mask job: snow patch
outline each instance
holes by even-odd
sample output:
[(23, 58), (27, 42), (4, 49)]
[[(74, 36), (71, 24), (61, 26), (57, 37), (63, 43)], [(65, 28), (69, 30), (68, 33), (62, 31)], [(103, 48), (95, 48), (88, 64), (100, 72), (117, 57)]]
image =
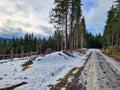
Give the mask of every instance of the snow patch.
[[(42, 56), (37, 58), (36, 59), (33, 63), (30, 68), (29, 67), (26, 71), (22, 71), (22, 69), (21, 65), (30, 59), (23, 60), (17, 59), (17, 58), (12, 61), (8, 61), (10, 62), (0, 64), (0, 77), (4, 78), (1, 80), (0, 81), (0, 87), (4, 87), (16, 84), (17, 83), (23, 82), (28, 82), (28, 83), (15, 89), (16, 90), (48, 90), (50, 89), (50, 85), (53, 85), (57, 83), (59, 79), (64, 77), (71, 69), (75, 67), (79, 67), (83, 66), (85, 61), (84, 58), (86, 58), (86, 56), (90, 51), (87, 52), (87, 54), (82, 54), (78, 52), (73, 52), (73, 56), (75, 57), (71, 57), (67, 55), (61, 51), (62, 52), (56, 52), (46, 55), (43, 58)], [(1, 60), (0, 62), (2, 62)], [(64, 90), (64, 88), (62, 89)]]

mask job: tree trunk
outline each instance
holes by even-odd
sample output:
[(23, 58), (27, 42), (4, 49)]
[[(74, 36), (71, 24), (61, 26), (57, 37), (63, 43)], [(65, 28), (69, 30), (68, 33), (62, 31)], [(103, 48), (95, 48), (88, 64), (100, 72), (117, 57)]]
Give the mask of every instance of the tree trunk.
[(118, 43), (119, 48), (120, 46), (120, 34), (119, 32)]
[(75, 50), (76, 48), (76, 31), (75, 29), (73, 36), (74, 34), (73, 38), (73, 42), (74, 46), (73, 44)]
[(73, 29), (73, 16), (74, 12), (73, 7), (73, 0), (71, 2), (71, 19), (70, 26), (71, 30), (70, 35), (70, 48), (72, 51), (73, 48), (73, 44), (74, 46), (73, 42), (74, 44), (73, 39), (73, 32), (74, 34)]
[(65, 21), (65, 51), (67, 51), (68, 47), (68, 39), (67, 28), (67, 24), (68, 18), (67, 20), (68, 16), (68, 0), (66, 0), (66, 8)]
[(13, 60), (13, 50), (11, 50), (11, 60)]
[(23, 59), (23, 54), (24, 50), (23, 52), (22, 50), (21, 55), (22, 61)]
[(113, 48), (114, 44), (114, 34), (112, 34), (112, 39), (111, 37), (112, 41), (111, 43)]
[(79, 39), (79, 24), (77, 20), (76, 29), (76, 49), (78, 49)]
[(83, 32), (81, 32), (81, 50), (83, 47)]

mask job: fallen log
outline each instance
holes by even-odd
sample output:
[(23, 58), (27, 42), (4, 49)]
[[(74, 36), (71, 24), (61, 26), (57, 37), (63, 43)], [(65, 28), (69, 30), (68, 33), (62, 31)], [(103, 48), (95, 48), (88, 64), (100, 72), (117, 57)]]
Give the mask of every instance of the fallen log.
[(10, 86), (2, 88), (0, 88), (0, 90), (12, 90), (16, 88), (25, 84), (27, 84), (27, 82), (23, 82)]

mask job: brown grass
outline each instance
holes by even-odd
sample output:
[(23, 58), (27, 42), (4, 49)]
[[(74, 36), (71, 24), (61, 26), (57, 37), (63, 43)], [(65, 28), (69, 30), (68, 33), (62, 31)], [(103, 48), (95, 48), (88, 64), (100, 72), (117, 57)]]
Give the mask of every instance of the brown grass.
[(23, 71), (27, 70), (30, 66), (29, 65), (33, 64), (33, 61), (31, 60), (27, 61), (21, 66), (23, 67), (22, 71)]
[(24, 66), (22, 70), (23, 71), (27, 70), (27, 69), (31, 67), (29, 66)]
[[(74, 74), (74, 79), (73, 77), (72, 82), (67, 83), (66, 88), (66, 90), (74, 90), (72, 89), (77, 86), (73, 85), (78, 82), (79, 78), (78, 80), (79, 76), (80, 78), (81, 72), (83, 69), (83, 67), (80, 67), (78, 71)], [(74, 82), (74, 83), (73, 84), (73, 82)]]
[(107, 51), (103, 50), (103, 53), (111, 57), (116, 58), (114, 59), (120, 62), (120, 47), (109, 47), (108, 46)]
[(111, 55), (111, 57), (116, 58), (114, 59), (120, 62), (120, 55)]
[(65, 78), (59, 79), (59, 82), (54, 86), (52, 86), (50, 90), (61, 90), (62, 87), (66, 87), (65, 86), (67, 82), (68, 78), (74, 76), (74, 73), (72, 73), (78, 69), (79, 68), (75, 67), (71, 69), (64, 77)]
[(72, 82), (67, 83), (66, 88), (66, 90), (76, 90), (77, 89), (78, 90), (79, 87), (79, 90), (84, 90), (80, 88), (82, 88), (82, 84), (81, 86), (77, 86), (78, 80), (79, 82), (79, 77), (81, 76), (81, 72), (84, 68), (86, 66), (87, 62), (89, 59), (92, 53), (92, 52), (88, 55), (87, 56), (87, 57), (83, 67), (80, 67), (76, 73), (74, 75), (74, 79), (73, 77)]

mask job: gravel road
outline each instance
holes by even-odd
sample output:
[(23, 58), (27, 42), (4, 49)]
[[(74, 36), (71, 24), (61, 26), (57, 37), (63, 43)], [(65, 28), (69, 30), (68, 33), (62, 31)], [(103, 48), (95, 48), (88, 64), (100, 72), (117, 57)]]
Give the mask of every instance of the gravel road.
[(82, 87), (81, 88), (73, 89), (76, 90), (120, 90), (120, 63), (109, 57), (105, 55), (99, 50), (92, 50), (93, 53), (92, 54), (85, 67), (82, 72), (81, 76), (79, 78), (79, 82), (77, 84), (78, 87)]

